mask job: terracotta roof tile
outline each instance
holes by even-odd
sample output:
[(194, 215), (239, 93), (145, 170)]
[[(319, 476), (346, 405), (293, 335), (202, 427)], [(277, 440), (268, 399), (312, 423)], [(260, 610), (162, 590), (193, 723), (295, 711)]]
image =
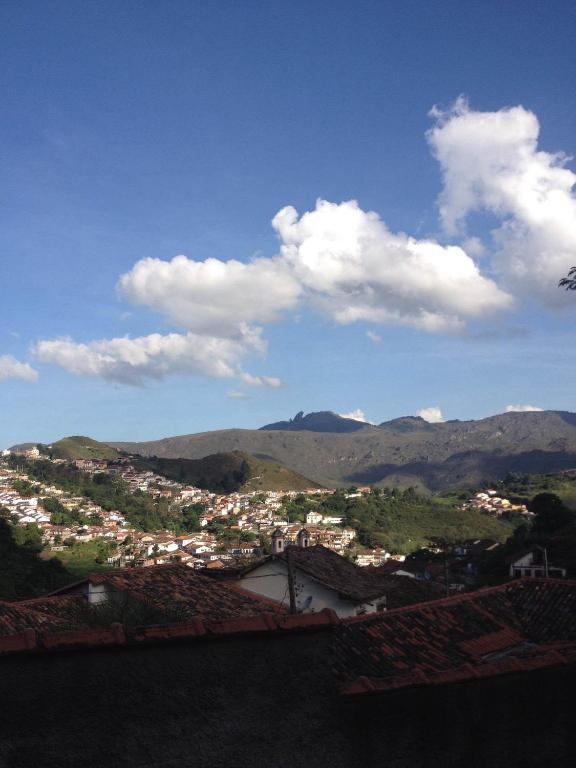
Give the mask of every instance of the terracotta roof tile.
[(60, 629), (74, 624), (78, 606), (83, 598), (75, 596), (46, 597), (10, 603), (6, 602), (0, 602), (0, 637), (11, 635), (29, 628), (41, 631), (48, 631), (54, 629)]
[[(166, 610), (168, 618), (176, 616), (182, 620), (198, 618), (208, 621), (222, 621), (271, 613), (283, 616), (287, 610), (274, 602), (243, 590), (235, 585), (214, 580), (194, 570), (180, 564), (172, 565), (129, 569), (102, 574), (95, 574), (74, 586), (80, 590), (89, 583), (106, 585), (113, 591), (126, 593), (137, 600), (152, 605), (161, 611)], [(85, 611), (78, 610), (87, 605), (83, 594), (56, 594), (30, 600), (14, 602), (0, 602), (0, 637), (13, 635), (29, 628), (42, 633), (87, 630), (92, 626)]]
[(104, 584), (113, 590), (127, 593), (160, 608), (176, 608), (183, 619), (196, 617), (209, 621), (221, 621), (265, 613), (285, 614), (286, 609), (273, 602), (221, 581), (215, 580), (198, 571), (181, 564), (127, 569), (89, 576), (92, 584)]
[(546, 655), (546, 665), (555, 661), (549, 644), (576, 644), (576, 583), (565, 581), (520, 580), (497, 587), (367, 617), (345, 621), (337, 641), (338, 671), (349, 687), (354, 680), (369, 678), (374, 689), (385, 690), (418, 684), (414, 676), (429, 683), (487, 675), (494, 664), (507, 660), (506, 671), (536, 667), (538, 656)]

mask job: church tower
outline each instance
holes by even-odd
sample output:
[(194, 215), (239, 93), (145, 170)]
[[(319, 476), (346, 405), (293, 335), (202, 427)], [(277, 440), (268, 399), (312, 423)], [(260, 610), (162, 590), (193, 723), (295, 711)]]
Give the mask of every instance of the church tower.
[(310, 543), (310, 536), (308, 531), (304, 528), (298, 532), (297, 537), (297, 545), (304, 548), (309, 547)]
[(275, 555), (281, 554), (285, 548), (285, 536), (283, 532), (280, 528), (276, 528), (273, 532), (271, 537), (272, 541), (272, 553)]

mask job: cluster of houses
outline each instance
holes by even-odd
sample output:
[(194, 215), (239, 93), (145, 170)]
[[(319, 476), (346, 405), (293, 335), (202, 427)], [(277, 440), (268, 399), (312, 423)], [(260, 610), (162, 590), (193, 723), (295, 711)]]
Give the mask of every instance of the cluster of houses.
[[(111, 461), (91, 459), (74, 461), (78, 469), (91, 475), (103, 472), (118, 476), (131, 490), (167, 498), (175, 510), (198, 504), (198, 530), (181, 534), (166, 530), (147, 532), (136, 529), (118, 510), (108, 511), (82, 496), (73, 496), (54, 486), (34, 481), (36, 496), (23, 496), (17, 489), (17, 480), (29, 480), (27, 475), (0, 462), (0, 506), (7, 510), (15, 524), (23, 526), (34, 524), (40, 530), (43, 544), (55, 553), (69, 546), (97, 540), (107, 544), (105, 557), (108, 565), (116, 567), (156, 565), (178, 563), (197, 569), (228, 568), (257, 559), (264, 554), (263, 540), (280, 535), (287, 546), (296, 544), (304, 523), (287, 521), (283, 499), (301, 494), (295, 491), (281, 492), (276, 491), (239, 493), (221, 495), (170, 480), (151, 472), (137, 469), (128, 458)], [(460, 550), (451, 553), (450, 575), (444, 574), (444, 565), (428, 564), (420, 574), (422, 564), (410, 563), (403, 557), (392, 557), (383, 548), (355, 552), (356, 565), (366, 567), (387, 567), (387, 572), (440, 583), (449, 581), (450, 591), (457, 591), (471, 586), (477, 574), (476, 559), (499, 544), (483, 540), (460, 545)], [(345, 526), (343, 518), (311, 510), (305, 515), (306, 536), (310, 546), (320, 546), (340, 555), (351, 555), (356, 535), (355, 530)], [(524, 505), (514, 504), (489, 489), (476, 494), (463, 505), (497, 517), (513, 514), (532, 516)], [(49, 511), (44, 508), (42, 500), (48, 497), (57, 500), (64, 509), (77, 512), (81, 523), (64, 525), (53, 522)], [(510, 564), (510, 576), (537, 575), (548, 568), (537, 553), (532, 559)], [(550, 569), (555, 576), (566, 576), (566, 571), (551, 564)], [(26, 451), (27, 458), (39, 458), (38, 448), (31, 448)], [(332, 491), (312, 488), (307, 494), (326, 494)], [(358, 494), (371, 492), (368, 488), (357, 490)]]
[(5, 476), (0, 475), (0, 505), (9, 511), (14, 522), (19, 525), (36, 524), (38, 525), (49, 524), (50, 520), (50, 515), (45, 512), (42, 507), (39, 507), (38, 498), (23, 498), (18, 492), (13, 489)]
[[(149, 471), (137, 469), (127, 457), (117, 460), (82, 459), (74, 462), (77, 469), (90, 475), (106, 472), (121, 479), (132, 492), (140, 491), (155, 497), (166, 497), (174, 510), (196, 504), (201, 511), (198, 520), (200, 530), (182, 535), (166, 530), (143, 532), (133, 527), (118, 510), (108, 511), (82, 496), (73, 496), (59, 488), (33, 480), (36, 496), (23, 497), (15, 487), (15, 480), (30, 480), (25, 472), (9, 468), (8, 464), (0, 465), (0, 505), (10, 513), (13, 522), (18, 525), (35, 524), (40, 529), (44, 545), (57, 553), (72, 544), (100, 540), (109, 545), (106, 558), (109, 565), (120, 567), (131, 565), (145, 566), (170, 562), (180, 562), (195, 568), (230, 566), (234, 562), (262, 555), (262, 536), (269, 536), (280, 526), (289, 542), (295, 542), (300, 525), (288, 522), (283, 504), (284, 497), (293, 498), (301, 493), (295, 491), (281, 492), (275, 491), (240, 493), (221, 495), (170, 480)], [(356, 535), (355, 530), (342, 526), (343, 519), (310, 512), (306, 519), (312, 544), (318, 544), (342, 554), (349, 548)], [(64, 525), (53, 522), (42, 501), (46, 498), (57, 499), (61, 506), (68, 510), (77, 512), (81, 523)], [(29, 448), (24, 455), (31, 460), (42, 457), (37, 448)], [(311, 495), (327, 494), (332, 492), (315, 488), (303, 493)], [(63, 459), (50, 459), (56, 463), (64, 463)]]
[(473, 509), (493, 517), (506, 517), (512, 515), (520, 515), (530, 519), (533, 515), (527, 508), (525, 504), (518, 504), (512, 503), (509, 499), (500, 497), (495, 489), (489, 489), (488, 490), (477, 493), (462, 505), (462, 509)]

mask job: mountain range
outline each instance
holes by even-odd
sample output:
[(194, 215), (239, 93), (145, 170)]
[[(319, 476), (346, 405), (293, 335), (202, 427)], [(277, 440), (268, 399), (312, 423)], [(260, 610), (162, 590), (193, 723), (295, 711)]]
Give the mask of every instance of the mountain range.
[(328, 487), (356, 484), (373, 484), (405, 487), (411, 485), (423, 490), (433, 491), (478, 486), (487, 481), (503, 478), (509, 473), (555, 472), (576, 468), (576, 414), (562, 411), (512, 412), (473, 421), (452, 421), (431, 424), (418, 417), (403, 417), (376, 425), (341, 417), (329, 410), (305, 415), (301, 411), (292, 419), (269, 424), (257, 430), (232, 429), (192, 434), (139, 443), (123, 442), (110, 443), (113, 447), (132, 453), (163, 458), (199, 459), (215, 453), (241, 451), (257, 458), (276, 462)]

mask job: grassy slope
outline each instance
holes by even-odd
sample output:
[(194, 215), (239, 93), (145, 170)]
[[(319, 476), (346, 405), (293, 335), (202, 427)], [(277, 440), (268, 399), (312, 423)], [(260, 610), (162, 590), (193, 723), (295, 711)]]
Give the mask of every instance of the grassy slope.
[(282, 491), (294, 490), (299, 491), (319, 487), (317, 484), (300, 474), (288, 468), (269, 460), (259, 459), (247, 454), (243, 454), (250, 468), (250, 478), (241, 488), (245, 491), (263, 491), (267, 490)]
[(216, 492), (282, 490), (301, 490), (317, 486), (312, 481), (289, 469), (270, 461), (256, 458), (243, 452), (228, 452), (214, 454), (197, 460), (183, 459), (168, 459), (155, 457), (139, 460), (138, 466), (152, 470), (170, 479), (199, 486)]
[(364, 501), (357, 501), (349, 506), (346, 515), (350, 523), (359, 533), (359, 542), (365, 543), (362, 534), (368, 532), (375, 543), (396, 552), (406, 554), (420, 547), (426, 546), (435, 539), (440, 539), (454, 542), (479, 538), (488, 538), (503, 542), (512, 534), (514, 527), (512, 523), (492, 518), (474, 510), (461, 510), (454, 499), (437, 497), (430, 499), (420, 497), (413, 500), (399, 499), (393, 503)]
[(118, 450), (110, 446), (87, 437), (83, 436), (71, 436), (62, 439), (46, 447), (47, 452), (55, 458), (68, 459), (72, 460), (81, 459), (103, 459), (112, 460), (118, 458), (120, 454)]
[(97, 563), (96, 560), (105, 550), (106, 545), (100, 540), (97, 540), (88, 542), (76, 544), (66, 548), (62, 551), (56, 552), (49, 550), (44, 550), (41, 555), (41, 559), (47, 559), (55, 557), (62, 563), (68, 572), (75, 579), (80, 579), (93, 572), (111, 570), (113, 567), (105, 563)]

